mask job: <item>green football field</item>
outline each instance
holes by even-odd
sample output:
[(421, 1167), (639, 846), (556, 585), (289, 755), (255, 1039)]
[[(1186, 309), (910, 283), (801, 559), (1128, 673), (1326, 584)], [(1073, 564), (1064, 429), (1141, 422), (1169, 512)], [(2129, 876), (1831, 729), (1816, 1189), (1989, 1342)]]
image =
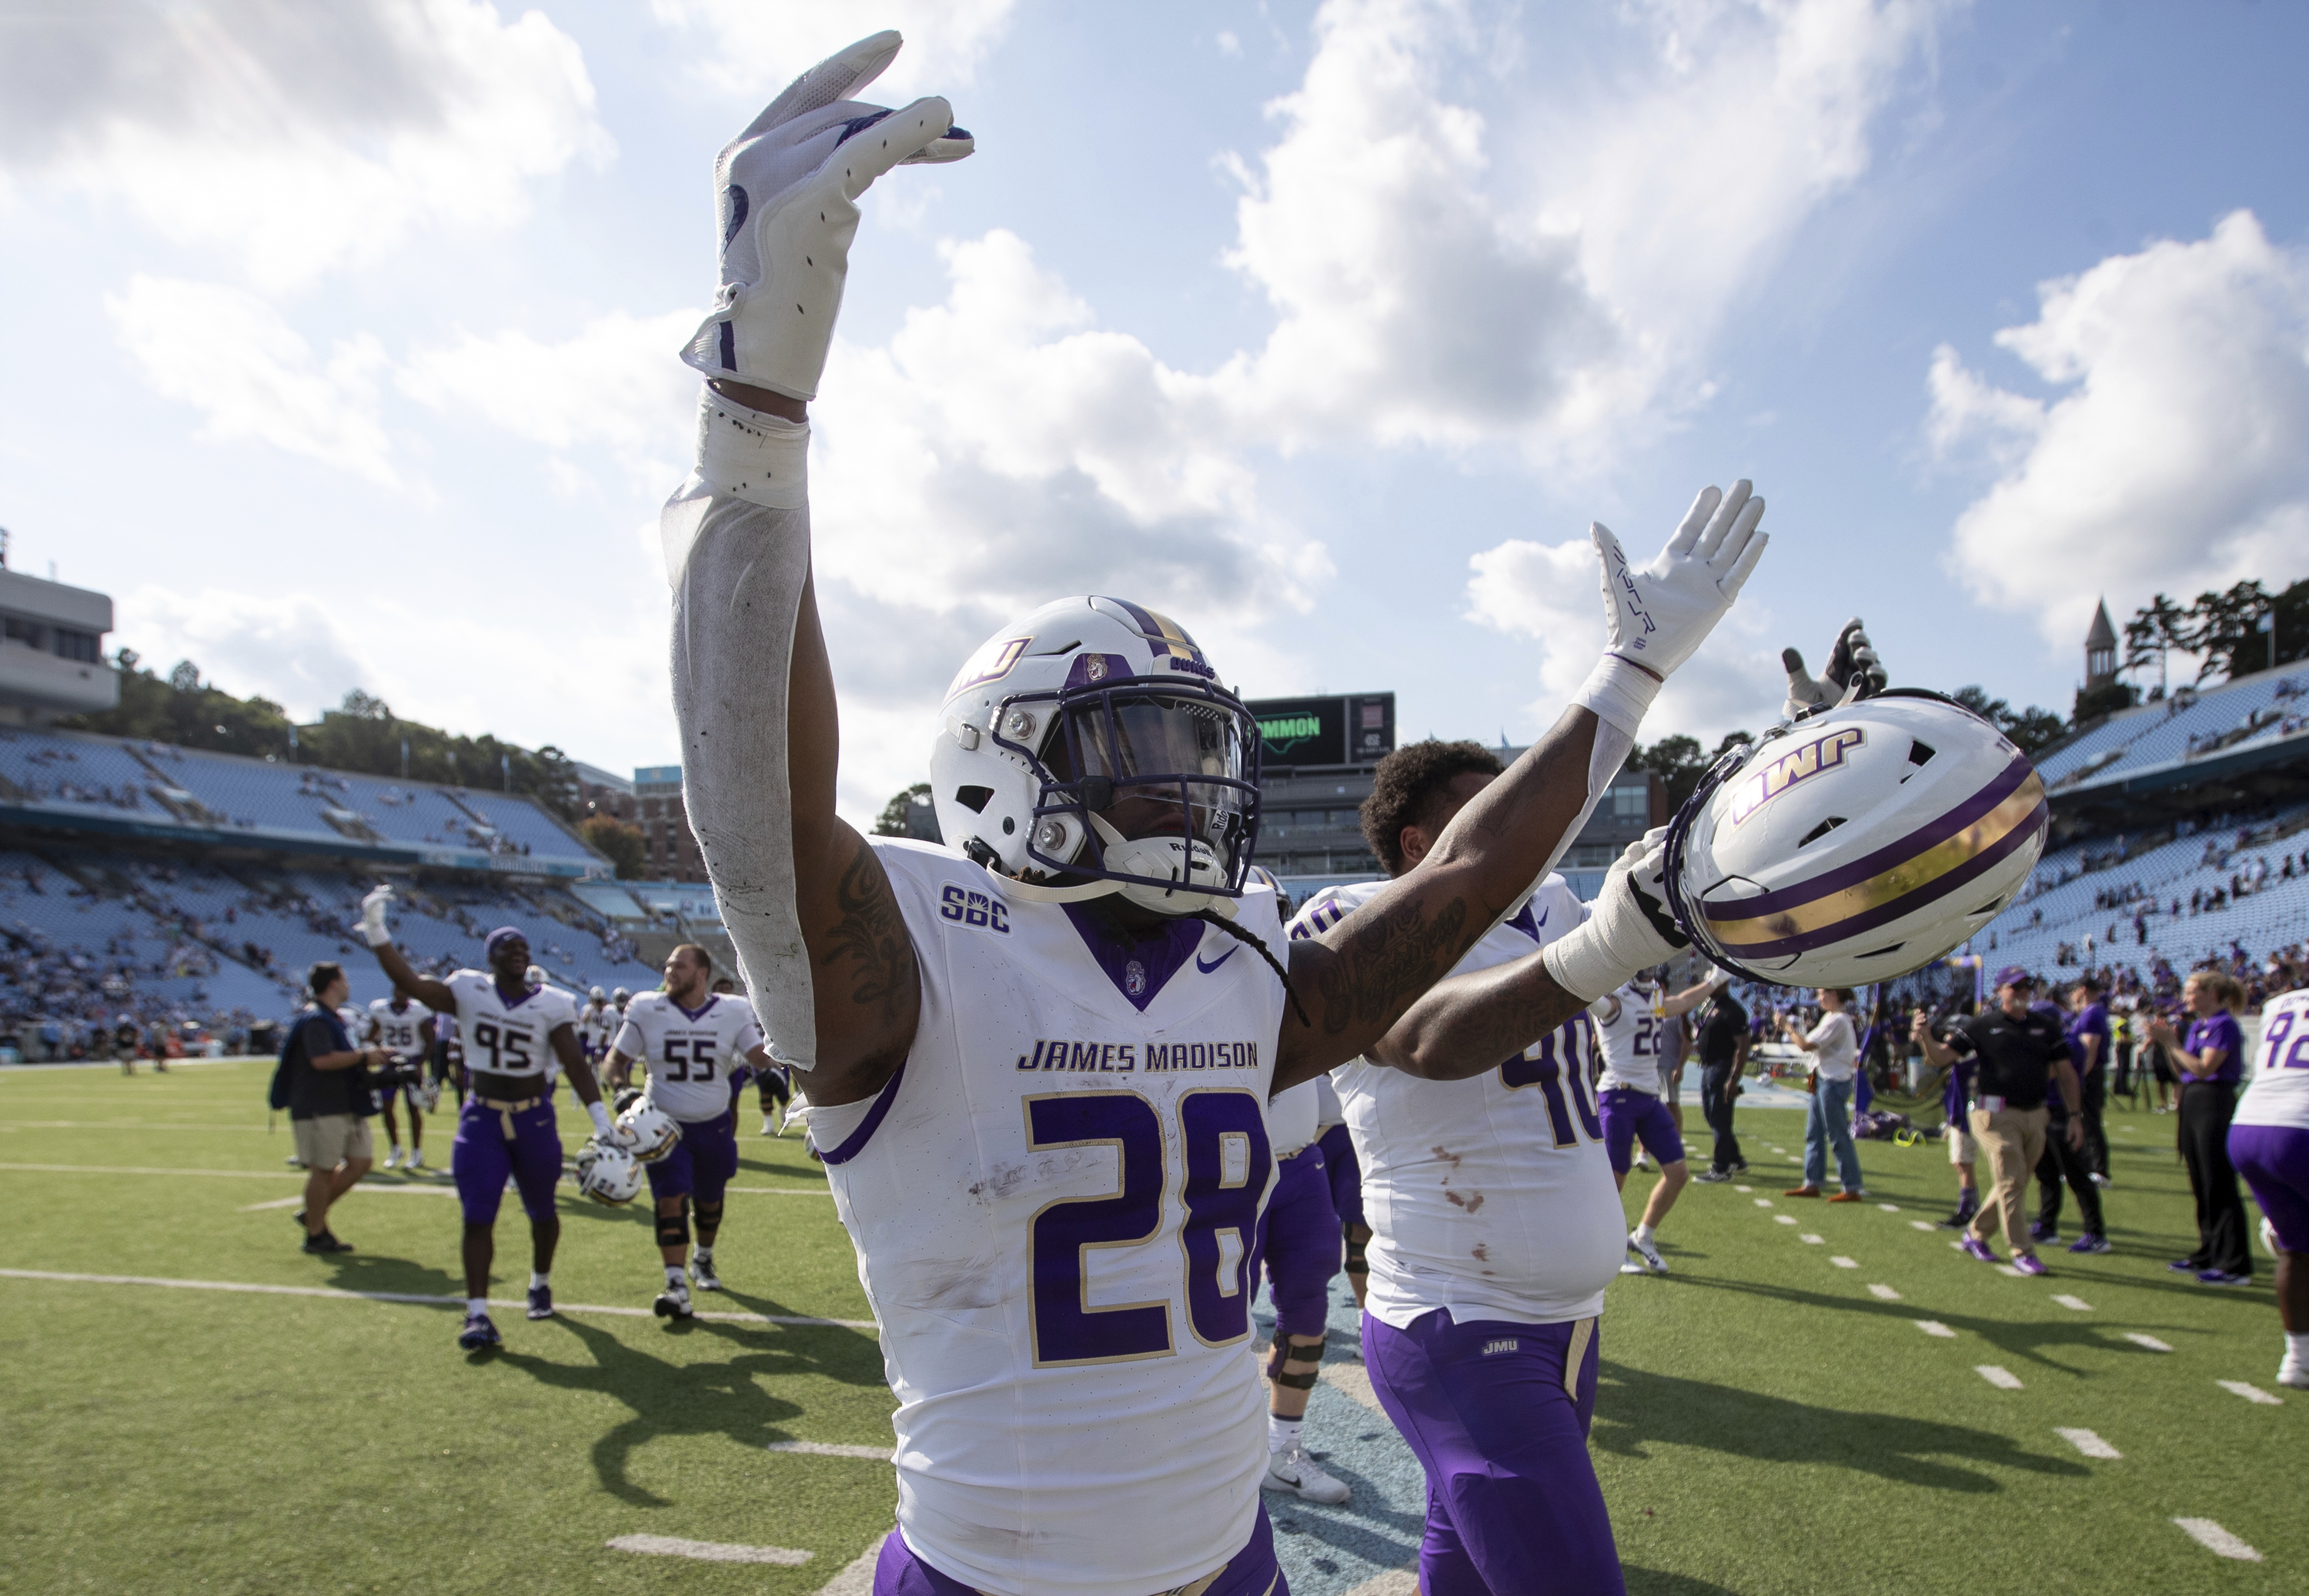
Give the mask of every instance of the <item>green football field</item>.
[[(730, 1292), (700, 1305), (722, 1316), (672, 1328), (647, 1313), (660, 1277), (644, 1216), (565, 1199), (556, 1321), (499, 1312), (506, 1349), (474, 1359), (455, 1350), (457, 1212), (445, 1177), (375, 1177), (338, 1211), (349, 1256), (301, 1255), (288, 1135), (260, 1107), (270, 1061), (192, 1065), (128, 1080), (107, 1070), (0, 1070), (0, 1591), (863, 1592), (858, 1563), (893, 1521), (887, 1396), (853, 1263), (820, 1176), (796, 1143), (747, 1136), (719, 1255)], [(1693, 1186), (1662, 1230), (1673, 1273), (1621, 1279), (1611, 1289), (1593, 1449), (1634, 1592), (2297, 1592), (2309, 1587), (2301, 1470), (2309, 1457), (2309, 1395), (2274, 1385), (2280, 1341), (2268, 1286), (2205, 1290), (2165, 1271), (2193, 1238), (2169, 1118), (2116, 1113), (2109, 1256), (2053, 1259), (2052, 1279), (2014, 1279), (1961, 1257), (1929, 1222), (1948, 1212), (1953, 1183), (1940, 1147), (1864, 1143), (1872, 1202), (1840, 1207), (1782, 1198), (1801, 1151), (1798, 1114), (1744, 1113), (1753, 1190)], [(1307, 1438), (1356, 1496), (1338, 1510), (1269, 1498), (1286, 1573), (1302, 1596), (1405, 1592), (1422, 1512), (1417, 1469), (1368, 1398), (1343, 1283), (1334, 1293), (1334, 1350)], [(783, 1561), (732, 1563), (610, 1549), (635, 1535), (778, 1550)], [(508, 1201), (496, 1296), (517, 1299), (526, 1277), (526, 1228)]]

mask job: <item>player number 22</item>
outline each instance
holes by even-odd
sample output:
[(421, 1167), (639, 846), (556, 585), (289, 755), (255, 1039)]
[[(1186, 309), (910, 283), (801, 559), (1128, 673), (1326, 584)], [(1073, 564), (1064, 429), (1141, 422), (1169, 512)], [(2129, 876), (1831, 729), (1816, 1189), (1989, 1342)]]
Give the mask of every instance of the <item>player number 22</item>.
[[(1170, 1298), (1093, 1308), (1087, 1302), (1085, 1256), (1093, 1248), (1135, 1247), (1156, 1241), (1164, 1223), (1164, 1195), (1170, 1182), (1162, 1124), (1154, 1105), (1134, 1092), (1115, 1091), (1038, 1096), (1025, 1100), (1028, 1141), (1035, 1152), (1088, 1146), (1113, 1146), (1118, 1164), (1115, 1190), (1101, 1196), (1057, 1199), (1044, 1205), (1031, 1221), (1031, 1315), (1037, 1366), (1118, 1361), (1170, 1355), (1173, 1350)], [(1186, 1217), (1177, 1237), (1183, 1255), (1189, 1328), (1204, 1345), (1225, 1345), (1249, 1335), (1258, 1210), (1273, 1165), (1261, 1105), (1250, 1091), (1215, 1089), (1189, 1091), (1177, 1104), (1183, 1157), (1180, 1196)], [(1232, 1232), (1236, 1254), (1229, 1264), (1221, 1239)]]

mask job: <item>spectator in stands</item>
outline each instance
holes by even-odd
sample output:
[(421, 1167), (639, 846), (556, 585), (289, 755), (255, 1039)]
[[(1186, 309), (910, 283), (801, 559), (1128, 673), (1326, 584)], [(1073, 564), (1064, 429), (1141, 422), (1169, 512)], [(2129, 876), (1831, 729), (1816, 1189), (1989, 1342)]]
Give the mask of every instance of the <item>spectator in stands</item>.
[(369, 1098), (358, 1072), (383, 1067), (386, 1059), (381, 1049), (355, 1048), (337, 1014), (350, 996), (350, 985), (341, 966), (324, 962), (313, 965), (307, 983), (311, 1000), (284, 1046), (281, 1065), (287, 1074), (288, 1104), (298, 1156), (307, 1170), (304, 1208), (297, 1214), (306, 1231), (303, 1250), (309, 1254), (333, 1254), (353, 1250), (333, 1234), (326, 1222), (330, 1208), (372, 1167), (373, 1147), (365, 1116)]
[(1702, 1069), (1702, 1115), (1715, 1137), (1709, 1169), (1694, 1178), (1703, 1183), (1723, 1183), (1748, 1168), (1734, 1130), (1734, 1110), (1750, 1048), (1749, 1015), (1725, 986), (1718, 988), (1698, 1027), (1698, 1048)]
[(2227, 1145), (2242, 1069), (2243, 1035), (2231, 1009), (2242, 1001), (2242, 989), (2234, 977), (2215, 971), (2192, 972), (2184, 987), (2184, 1000), (2194, 1020), (2183, 1040), (2170, 1021), (2161, 1017), (2151, 1022), (2151, 1035), (2168, 1048), (2176, 1048), (2181, 1086), (2179, 1140), (2195, 1201), (2200, 1243), (2196, 1252), (2167, 1266), (2211, 1286), (2248, 1283), (2253, 1271), (2245, 1214)]

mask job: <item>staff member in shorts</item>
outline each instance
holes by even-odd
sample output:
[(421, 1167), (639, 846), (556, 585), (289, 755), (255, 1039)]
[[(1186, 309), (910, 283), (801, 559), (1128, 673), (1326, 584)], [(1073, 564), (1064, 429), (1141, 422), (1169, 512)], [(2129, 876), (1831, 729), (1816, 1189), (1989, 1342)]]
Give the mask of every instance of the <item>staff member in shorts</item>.
[(290, 1114), (297, 1154), (307, 1171), (303, 1207), (297, 1215), (307, 1231), (302, 1250), (309, 1254), (333, 1254), (354, 1250), (332, 1233), (326, 1221), (331, 1207), (370, 1169), (374, 1143), (362, 1111), (369, 1103), (356, 1072), (384, 1067), (386, 1057), (380, 1048), (355, 1047), (337, 1013), (350, 996), (349, 982), (340, 964), (324, 962), (311, 966), (307, 982), (311, 1001), (284, 1046), (283, 1061), (289, 1067)]

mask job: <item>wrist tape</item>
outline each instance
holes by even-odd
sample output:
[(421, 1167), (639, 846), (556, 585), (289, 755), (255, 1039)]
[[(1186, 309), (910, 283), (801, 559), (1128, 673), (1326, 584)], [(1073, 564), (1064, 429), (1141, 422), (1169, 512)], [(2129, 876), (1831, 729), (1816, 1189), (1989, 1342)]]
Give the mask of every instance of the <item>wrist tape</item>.
[(598, 1101), (586, 1105), (590, 1117), (598, 1133), (605, 1139), (612, 1135), (612, 1123), (607, 1108)]
[(1664, 683), (1649, 672), (1620, 657), (1607, 652), (1602, 656), (1571, 703), (1592, 711), (1600, 720), (1632, 738)]
[(707, 385), (700, 395), (697, 475), (713, 491), (771, 509), (801, 509), (807, 505), (806, 466), (809, 429), (808, 425), (759, 412), (729, 400)]

